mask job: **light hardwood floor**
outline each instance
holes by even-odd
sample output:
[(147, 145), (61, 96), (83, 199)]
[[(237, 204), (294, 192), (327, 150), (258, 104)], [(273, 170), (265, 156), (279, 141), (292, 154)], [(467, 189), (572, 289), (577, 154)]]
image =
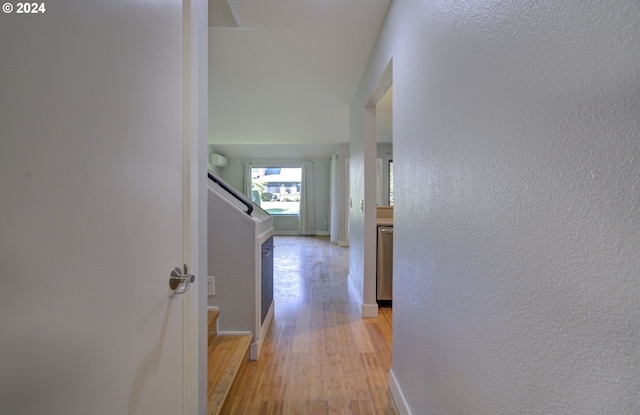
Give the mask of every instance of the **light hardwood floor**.
[(259, 359), (243, 365), (222, 410), (222, 414), (263, 415), (323, 415), (328, 414), (373, 415), (398, 415), (388, 389), (388, 372), (391, 367), (391, 308), (381, 308), (380, 317), (373, 319), (363, 319), (356, 304), (350, 296), (347, 280), (349, 250), (329, 243), (326, 237), (275, 237), (274, 288), (275, 314)]

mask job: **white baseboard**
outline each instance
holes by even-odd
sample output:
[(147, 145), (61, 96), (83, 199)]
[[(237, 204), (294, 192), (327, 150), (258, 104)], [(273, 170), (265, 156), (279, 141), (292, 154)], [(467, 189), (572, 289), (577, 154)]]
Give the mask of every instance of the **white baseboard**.
[(257, 341), (252, 342), (250, 346), (250, 360), (254, 361), (258, 359), (265, 339), (269, 328), (273, 318), (274, 312), (274, 306), (275, 302), (272, 302), (270, 306), (267, 314), (260, 330), (260, 335)]
[(249, 331), (219, 331), (218, 334), (221, 335), (248, 335), (253, 336), (253, 334)]
[(394, 374), (393, 369), (389, 370), (389, 378), (388, 382), (389, 386), (389, 390), (394, 400), (397, 410), (400, 415), (412, 415), (412, 412), (409, 406), (405, 396), (400, 387)]
[(348, 276), (348, 282), (349, 290), (354, 299), (356, 303), (361, 305), (361, 316), (364, 318), (374, 318), (378, 317), (378, 307), (377, 303), (375, 304), (364, 304), (359, 292), (355, 287), (353, 281), (350, 274)]
[[(307, 235), (302, 235), (297, 231), (282, 231), (274, 230), (274, 235), (277, 236), (309, 236)], [(331, 234), (327, 231), (319, 231), (315, 233), (315, 235), (320, 236), (328, 236)]]
[(367, 318), (377, 318), (378, 314), (379, 308), (377, 303), (373, 304), (362, 304), (362, 317)]
[(343, 247), (349, 247), (349, 242), (345, 241), (338, 240), (337, 242), (338, 246)]

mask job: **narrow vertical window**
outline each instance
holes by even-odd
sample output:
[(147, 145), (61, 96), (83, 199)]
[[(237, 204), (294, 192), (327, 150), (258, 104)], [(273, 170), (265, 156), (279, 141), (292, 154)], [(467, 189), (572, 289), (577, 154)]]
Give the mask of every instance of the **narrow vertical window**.
[(389, 162), (389, 206), (393, 206), (394, 202), (393, 181), (393, 162), (391, 159)]

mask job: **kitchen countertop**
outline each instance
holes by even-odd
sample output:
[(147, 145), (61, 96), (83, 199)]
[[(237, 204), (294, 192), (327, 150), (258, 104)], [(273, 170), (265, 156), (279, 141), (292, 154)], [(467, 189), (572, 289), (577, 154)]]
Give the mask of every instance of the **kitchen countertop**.
[(393, 206), (376, 206), (376, 226), (393, 226)]

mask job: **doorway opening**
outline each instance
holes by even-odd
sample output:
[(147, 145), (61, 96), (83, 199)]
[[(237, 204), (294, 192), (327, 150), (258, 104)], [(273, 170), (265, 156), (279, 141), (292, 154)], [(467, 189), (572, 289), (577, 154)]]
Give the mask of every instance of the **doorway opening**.
[[(366, 108), (373, 117), (367, 117), (365, 128), (365, 147), (371, 149), (365, 152), (365, 164), (370, 166), (375, 163), (376, 174), (367, 176), (364, 180), (372, 180), (375, 176), (375, 186), (365, 185), (365, 189), (375, 189), (376, 212), (375, 217), (369, 217), (370, 223), (365, 218), (365, 225), (368, 230), (375, 230), (375, 242), (368, 246), (369, 254), (365, 255), (366, 267), (374, 272), (365, 275), (364, 284), (364, 291), (375, 294), (375, 303), (378, 309), (378, 314), (382, 313), (384, 307), (392, 307), (393, 288), (393, 250), (393, 205), (395, 201), (393, 191), (393, 88), (392, 71), (392, 60), (390, 60), (382, 74), (375, 89), (368, 100)], [(375, 153), (375, 161), (369, 158)]]

